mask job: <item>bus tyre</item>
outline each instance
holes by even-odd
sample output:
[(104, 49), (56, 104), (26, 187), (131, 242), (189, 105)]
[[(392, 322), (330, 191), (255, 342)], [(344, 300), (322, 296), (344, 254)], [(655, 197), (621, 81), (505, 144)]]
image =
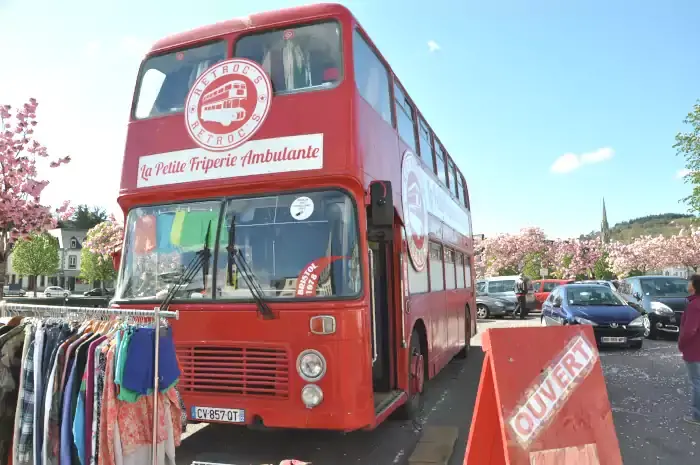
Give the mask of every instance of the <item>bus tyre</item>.
[(423, 406), (423, 396), (425, 380), (425, 371), (426, 365), (420, 342), (420, 336), (417, 330), (414, 329), (411, 338), (409, 353), (409, 368), (408, 399), (396, 412), (396, 418), (403, 420), (413, 420), (418, 416)]

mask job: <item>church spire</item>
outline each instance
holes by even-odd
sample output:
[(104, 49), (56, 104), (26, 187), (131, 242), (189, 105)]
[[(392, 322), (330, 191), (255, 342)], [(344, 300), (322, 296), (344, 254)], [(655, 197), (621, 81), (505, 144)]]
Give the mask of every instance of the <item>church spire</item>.
[(601, 225), (601, 241), (605, 244), (610, 243), (610, 231), (608, 222), (607, 217), (605, 202), (604, 197), (603, 200), (602, 218)]

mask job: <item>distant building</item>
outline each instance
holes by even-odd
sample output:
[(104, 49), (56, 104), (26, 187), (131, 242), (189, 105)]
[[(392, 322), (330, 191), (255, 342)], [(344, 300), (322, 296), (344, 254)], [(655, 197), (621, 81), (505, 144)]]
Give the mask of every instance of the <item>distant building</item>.
[(685, 278), (686, 279), (694, 273), (693, 268), (685, 267), (670, 267), (660, 270), (655, 270), (645, 274), (652, 275), (656, 275), (660, 274), (666, 276)]
[(602, 213), (601, 228), (601, 232), (600, 236), (603, 244), (608, 244), (610, 241), (610, 235), (611, 235), (607, 217), (605, 201), (603, 197)]
[[(46, 231), (58, 239), (59, 247), (59, 266), (58, 273), (52, 276), (36, 276), (37, 291), (43, 291), (46, 287), (54, 285), (76, 292), (83, 292), (94, 287), (89, 283), (79, 278), (82, 245), (88, 230), (81, 229), (57, 228)], [(5, 281), (9, 286), (18, 284), (22, 288), (28, 290), (32, 289), (34, 277), (24, 277), (17, 274), (12, 267), (14, 255), (10, 254)], [(104, 283), (109, 287), (110, 283)]]

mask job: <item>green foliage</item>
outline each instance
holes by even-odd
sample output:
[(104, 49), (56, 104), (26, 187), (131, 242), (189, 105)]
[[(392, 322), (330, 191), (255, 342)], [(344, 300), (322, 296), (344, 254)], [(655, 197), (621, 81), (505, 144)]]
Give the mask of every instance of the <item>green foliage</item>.
[[(698, 220), (696, 216), (688, 214), (672, 213), (666, 213), (664, 214), (650, 215), (617, 223), (610, 230), (611, 240), (626, 243), (632, 242), (635, 238), (646, 235), (669, 237), (676, 234), (682, 229), (687, 229), (691, 226), (697, 226)], [(581, 235), (580, 239), (592, 239), (598, 237), (599, 233), (597, 230), (585, 235)]]
[(700, 213), (700, 100), (698, 100), (683, 122), (690, 127), (688, 132), (680, 132), (676, 135), (673, 147), (677, 151), (676, 155), (682, 155), (685, 159), (685, 167), (689, 172), (684, 178), (685, 183), (690, 184), (693, 189), (691, 194), (681, 200), (686, 203), (691, 211)]
[[(13, 268), (18, 274), (23, 276), (34, 277), (42, 275), (49, 276), (56, 274), (59, 267), (59, 244), (57, 238), (45, 232), (41, 233), (34, 233), (26, 238), (18, 240), (15, 244), (13, 250)], [(33, 290), (36, 296), (36, 285)]]
[(542, 260), (542, 253), (534, 253), (526, 255), (524, 262), (523, 274), (527, 277), (533, 280), (541, 278), (540, 273), (541, 266)]
[(609, 265), (607, 252), (605, 252), (598, 261), (594, 264), (594, 275), (595, 279), (600, 279), (609, 280), (614, 279), (615, 276), (612, 272)]
[(80, 278), (90, 281), (90, 282), (98, 280), (102, 282), (103, 287), (105, 282), (116, 278), (117, 274), (112, 261), (111, 257), (100, 255), (92, 252), (86, 248), (83, 248), (81, 252), (81, 269)]
[(73, 215), (70, 219), (62, 222), (57, 226), (61, 227), (65, 227), (79, 229), (90, 229), (98, 224), (107, 220), (107, 214), (105, 210), (97, 206), (90, 208), (88, 205), (82, 204), (77, 206)]

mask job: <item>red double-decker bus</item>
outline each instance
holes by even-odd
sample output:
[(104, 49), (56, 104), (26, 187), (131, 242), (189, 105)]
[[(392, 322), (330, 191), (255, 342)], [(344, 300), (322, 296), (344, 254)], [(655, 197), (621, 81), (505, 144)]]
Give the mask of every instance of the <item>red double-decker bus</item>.
[[(136, 86), (124, 157), (119, 202), (126, 215), (125, 238), (114, 305), (151, 308), (172, 293), (170, 307), (181, 315), (172, 325), (182, 374), (179, 386), (191, 420), (256, 426), (350, 430), (374, 428), (396, 410), (409, 418), (419, 409), (425, 381), (433, 377), (455, 356), (465, 356), (476, 331), (472, 233), (468, 191), (464, 177), (356, 19), (342, 5), (322, 4), (257, 14), (170, 36), (157, 42), (142, 63)], [(243, 83), (247, 92), (238, 102), (246, 117), (228, 124), (201, 116), (208, 94), (233, 82)], [(212, 253), (198, 272), (183, 279), (187, 267), (205, 249)]]

